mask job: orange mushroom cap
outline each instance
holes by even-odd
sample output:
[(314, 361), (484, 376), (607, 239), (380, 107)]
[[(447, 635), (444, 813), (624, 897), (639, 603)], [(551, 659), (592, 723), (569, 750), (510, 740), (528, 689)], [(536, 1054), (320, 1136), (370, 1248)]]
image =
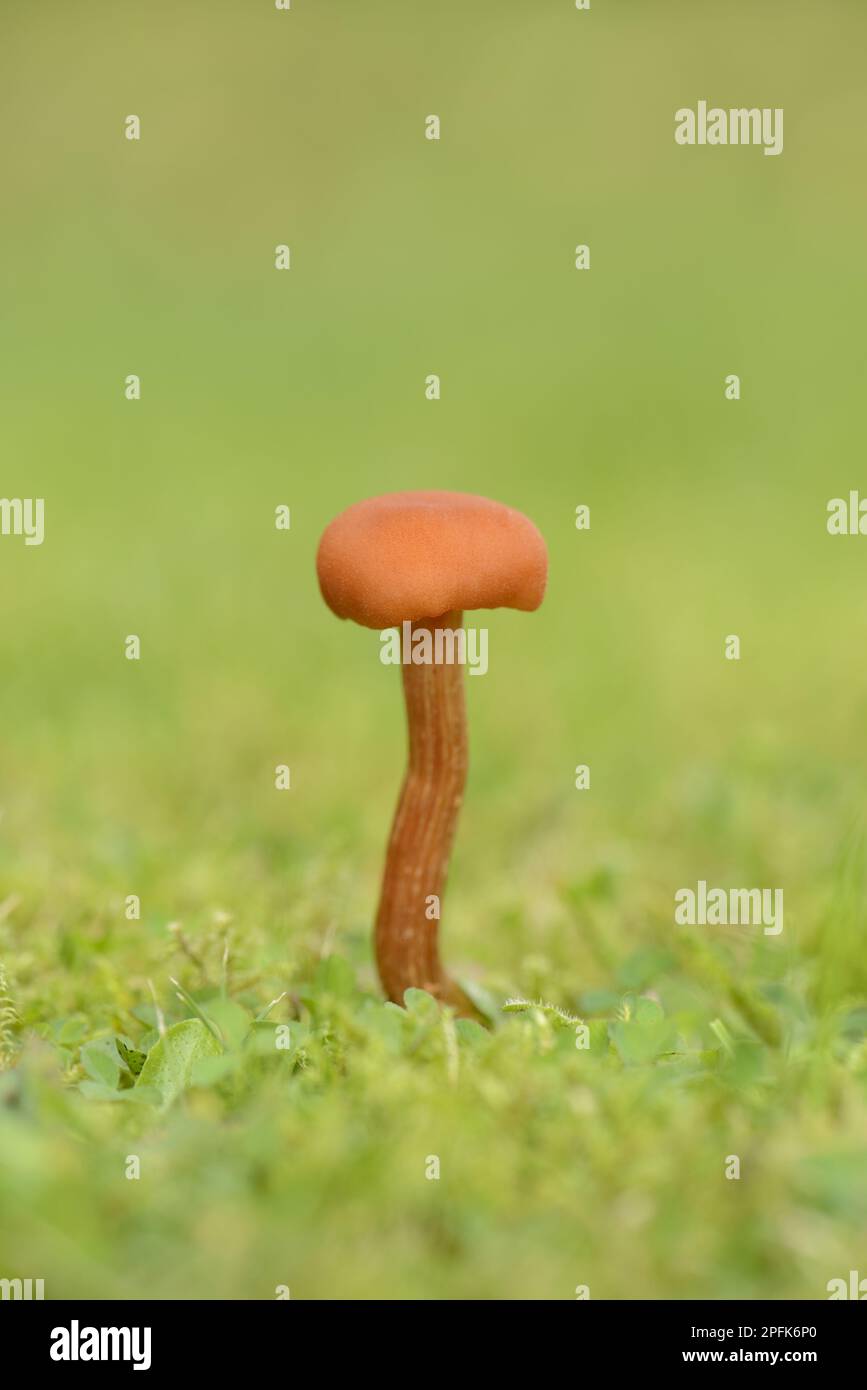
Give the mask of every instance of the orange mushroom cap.
[(323, 598), (336, 615), (379, 630), (410, 621), (436, 618), (453, 611), (509, 607), (524, 611), (536, 610), (543, 598), (547, 576), (547, 549), (538, 528), (519, 511), (481, 496), (443, 491), (406, 491), (359, 501), (337, 516), (324, 531), (317, 554), (317, 571)]

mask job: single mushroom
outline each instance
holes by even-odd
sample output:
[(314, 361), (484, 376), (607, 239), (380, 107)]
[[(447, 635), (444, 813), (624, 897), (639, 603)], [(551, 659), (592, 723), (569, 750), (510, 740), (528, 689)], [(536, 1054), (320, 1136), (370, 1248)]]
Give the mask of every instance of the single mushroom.
[(475, 1013), (473, 1005), (440, 965), (437, 941), (438, 912), (467, 774), (468, 756), (463, 674), (455, 658), (462, 652), (464, 610), (507, 607), (530, 612), (541, 604), (547, 577), (546, 543), (533, 523), (519, 511), (483, 497), (443, 491), (409, 491), (372, 498), (350, 506), (328, 525), (318, 546), (317, 571), (323, 598), (336, 615), (380, 631), (399, 627), (417, 656), (427, 643), (435, 655), (439, 641), (440, 661), (409, 661), (402, 645), (402, 670), (409, 739), (409, 762), (389, 840), (375, 932), (376, 958), (382, 985), (389, 999), (401, 1003), (407, 987), (423, 988), (464, 1015)]

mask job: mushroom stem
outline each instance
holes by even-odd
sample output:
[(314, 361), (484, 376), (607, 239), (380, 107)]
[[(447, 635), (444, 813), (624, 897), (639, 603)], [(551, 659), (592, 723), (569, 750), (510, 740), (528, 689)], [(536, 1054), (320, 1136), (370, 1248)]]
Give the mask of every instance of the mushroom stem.
[[(401, 1003), (407, 987), (422, 988), (467, 1016), (476, 1014), (473, 1004), (441, 968), (437, 942), (440, 906), (454, 833), (462, 801), (468, 767), (467, 734), (463, 670), (459, 664), (433, 663), (402, 665), (409, 740), (409, 762), (389, 840), (376, 926), (376, 954), (381, 983), (390, 1000)], [(427, 629), (433, 653), (436, 630), (462, 631), (462, 612), (453, 610), (439, 619), (412, 623), (412, 635)]]

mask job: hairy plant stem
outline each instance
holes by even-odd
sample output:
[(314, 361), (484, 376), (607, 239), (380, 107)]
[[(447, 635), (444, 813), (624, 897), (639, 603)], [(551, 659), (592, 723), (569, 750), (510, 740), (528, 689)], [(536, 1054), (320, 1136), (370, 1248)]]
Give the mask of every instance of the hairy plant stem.
[[(438, 953), (438, 919), (451, 848), (464, 791), (468, 763), (464, 676), (461, 664), (402, 664), (409, 738), (409, 762), (389, 840), (375, 932), (377, 962), (382, 985), (390, 1000), (400, 1003), (407, 987), (422, 988), (466, 1016), (477, 1016), (473, 1004), (443, 970)], [(434, 643), (436, 630), (460, 632), (463, 613), (454, 611), (428, 622), (412, 623), (412, 634), (426, 628)]]

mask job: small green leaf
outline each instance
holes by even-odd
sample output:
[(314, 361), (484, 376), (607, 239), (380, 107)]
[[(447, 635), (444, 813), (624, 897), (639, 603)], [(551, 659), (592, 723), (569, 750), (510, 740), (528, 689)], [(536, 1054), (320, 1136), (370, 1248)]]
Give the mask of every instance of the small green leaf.
[(472, 1048), (480, 1045), (484, 1042), (490, 1041), (492, 1035), (489, 1031), (475, 1020), (464, 1018), (458, 1018), (455, 1022), (455, 1029), (460, 1043)]
[(426, 991), (416, 988), (408, 988), (404, 993), (404, 1006), (408, 1013), (421, 1022), (433, 1024), (439, 1021), (440, 1007), (437, 1000)]
[(115, 1043), (119, 1054), (133, 1076), (138, 1076), (147, 1058), (147, 1053), (139, 1051), (128, 1046), (121, 1038), (117, 1037)]
[(562, 1026), (573, 1028), (579, 1024), (582, 1020), (556, 1005), (541, 1000), (534, 1001), (518, 998), (513, 998), (505, 1001), (501, 1008), (503, 1013), (539, 1013), (556, 1026)]
[(250, 1029), (251, 1019), (247, 1011), (238, 1003), (228, 998), (216, 997), (203, 1003), (202, 1008), (207, 1017), (215, 1023), (227, 1046), (235, 1048), (241, 1046)]
[(376, 1038), (391, 1052), (399, 1052), (411, 1032), (412, 1027), (411, 1022), (405, 1010), (390, 1002), (382, 1004), (372, 1002), (365, 1014), (365, 1025), (369, 1030), (372, 1038)]
[(636, 1021), (640, 1023), (656, 1023), (664, 1018), (664, 1010), (658, 1002), (645, 996), (640, 996), (635, 1003), (634, 1016)]
[(139, 1075), (137, 1086), (153, 1086), (160, 1092), (164, 1108), (169, 1106), (191, 1082), (193, 1066), (199, 1058), (218, 1056), (222, 1050), (218, 1041), (199, 1019), (190, 1019), (173, 1025), (151, 1050)]
[(80, 1093), (88, 1099), (114, 1101), (119, 1098), (122, 1093), (99, 1081), (91, 1081), (85, 1080), (80, 1083), (79, 1088)]
[(117, 1088), (119, 1077), (119, 1065), (117, 1061), (108, 1050), (104, 1042), (91, 1042), (81, 1049), (80, 1058), (83, 1067), (92, 1081), (106, 1086), (113, 1090)]
[(666, 1053), (674, 1051), (677, 1039), (677, 1027), (665, 1018), (663, 1010), (655, 1001), (645, 998), (623, 1000), (621, 1020), (609, 1024), (609, 1034), (623, 1062), (629, 1064), (638, 1064), (652, 1061)]
[(537, 1006), (531, 1001), (518, 998), (510, 998), (503, 1002), (502, 1009), (503, 1013), (524, 1013)]

